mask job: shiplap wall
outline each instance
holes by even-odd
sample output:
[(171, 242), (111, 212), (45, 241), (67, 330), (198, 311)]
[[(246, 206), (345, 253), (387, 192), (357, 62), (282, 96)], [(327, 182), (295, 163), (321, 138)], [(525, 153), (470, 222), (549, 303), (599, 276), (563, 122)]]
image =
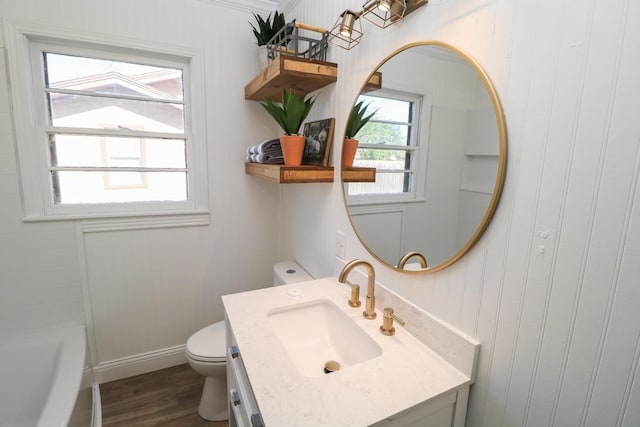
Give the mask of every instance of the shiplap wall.
[[(368, 72), (391, 51), (413, 40), (438, 39), (465, 49), (481, 63), (495, 83), (505, 108), (510, 144), (509, 168), (504, 195), (492, 224), (479, 244), (456, 265), (430, 276), (403, 276), (376, 265), (378, 279), (429, 311), (479, 339), (482, 344), (478, 378), (472, 389), (468, 420), (469, 426), (640, 426), (640, 381), (638, 369), (640, 324), (640, 226), (638, 193), (640, 112), (640, 4), (631, 0), (534, 2), (528, 1), (433, 0), (402, 23), (383, 31), (366, 24), (363, 44), (348, 53), (331, 48), (329, 59), (339, 63), (339, 81), (322, 92), (312, 115), (319, 118), (333, 116), (337, 119), (333, 161), (337, 164), (344, 118)], [(49, 325), (82, 322), (81, 285), (83, 273), (77, 248), (88, 245), (91, 270), (104, 276), (88, 278), (89, 286), (100, 284), (107, 293), (111, 284), (103, 277), (122, 266), (132, 270), (124, 286), (116, 288), (101, 312), (109, 314), (109, 305), (144, 316), (156, 309), (139, 289), (171, 288), (152, 294), (166, 304), (179, 288), (186, 295), (215, 299), (219, 293), (269, 280), (274, 242), (280, 238), (281, 256), (295, 257), (315, 276), (335, 274), (335, 232), (347, 233), (347, 258), (370, 257), (353, 235), (344, 210), (340, 184), (293, 185), (282, 189), (280, 208), (274, 205), (279, 189), (243, 175), (240, 165), (247, 143), (271, 131), (273, 126), (256, 105), (242, 101), (241, 87), (256, 73), (257, 60), (236, 54), (253, 46), (248, 34), (249, 9), (226, 14), (226, 9), (201, 0), (89, 1), (4, 0), (0, 4), (3, 18), (204, 48), (207, 52), (207, 95), (212, 223), (202, 234), (189, 230), (93, 235), (78, 242), (73, 223), (22, 224), (5, 69), (0, 87), (0, 193), (4, 199), (0, 207), (0, 333), (11, 334)], [(290, 17), (330, 28), (342, 9), (360, 7), (360, 1), (301, 1), (281, 4)], [(151, 267), (168, 259), (158, 248), (175, 243), (175, 232), (190, 251), (205, 251), (173, 274), (190, 278), (187, 286), (173, 282)], [(163, 309), (180, 325), (171, 343), (186, 339), (186, 330), (219, 317), (214, 306), (189, 311), (179, 303)], [(105, 353), (105, 361), (162, 349), (168, 343), (157, 341), (159, 324), (140, 336), (146, 345), (120, 352), (116, 338)], [(126, 340), (141, 332), (135, 321), (108, 330)], [(107, 249), (120, 250), (134, 240), (128, 252), (134, 259), (99, 258)], [(220, 32), (237, 34), (239, 42), (219, 47)], [(148, 235), (151, 254), (134, 251)], [(273, 224), (284, 223), (279, 235)]]
[(223, 317), (220, 295), (271, 285), (272, 281), (272, 264), (278, 260), (278, 186), (245, 175), (243, 166), (247, 147), (277, 134), (277, 127), (257, 103), (244, 100), (243, 87), (259, 70), (254, 38), (249, 25), (252, 11), (260, 12), (274, 3), (261, 0), (248, 0), (241, 2), (209, 0), (113, 0), (2, 0), (0, 4), (0, 15), (4, 22), (33, 24), (96, 36), (108, 44), (111, 37), (138, 43), (167, 45), (201, 51), (204, 57), (205, 87), (194, 88), (206, 94), (206, 135), (196, 135), (197, 142), (207, 144), (210, 225), (155, 229), (115, 230), (86, 223), (67, 221), (23, 223), (14, 145), (27, 143), (13, 138), (4, 54), (0, 56), (0, 220), (0, 336), (19, 334), (46, 327), (87, 322), (93, 360), (99, 381), (106, 381), (184, 362), (184, 344), (192, 332)]
[[(325, 91), (337, 120), (333, 162), (339, 165), (340, 141), (347, 113), (367, 73), (389, 53), (408, 42), (434, 39), (450, 43), (470, 53), (485, 69), (496, 86), (505, 110), (510, 149), (505, 191), (492, 224), (472, 251), (452, 267), (431, 275), (400, 275), (375, 263), (378, 280), (434, 314), (477, 338), (481, 344), (478, 377), (472, 388), (467, 421), (468, 426), (640, 426), (640, 309), (640, 200), (639, 195), (640, 139), (640, 3), (630, 0), (537, 2), (522, 0), (433, 0), (399, 24), (383, 31), (365, 23), (363, 43), (349, 52), (330, 47), (329, 60), (340, 63), (338, 83)], [(292, 222), (282, 246), (315, 275), (337, 274), (335, 251), (337, 230), (347, 235), (347, 258), (372, 258), (358, 242), (345, 213), (339, 183), (331, 187), (287, 187), (282, 194), (283, 209)], [(330, 28), (343, 9), (359, 9), (359, 1), (281, 1), (279, 6), (300, 21)]]

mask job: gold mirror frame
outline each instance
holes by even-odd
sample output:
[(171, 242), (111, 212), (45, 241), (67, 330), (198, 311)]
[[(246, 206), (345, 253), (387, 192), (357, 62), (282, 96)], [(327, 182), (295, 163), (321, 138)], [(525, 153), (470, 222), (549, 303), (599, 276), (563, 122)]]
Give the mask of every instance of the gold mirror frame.
[[(499, 141), (498, 162), (496, 178), (491, 199), (483, 217), (475, 231), (464, 245), (448, 259), (435, 266), (419, 270), (409, 270), (401, 269), (380, 258), (368, 245), (358, 230), (350, 213), (344, 183), (344, 178), (340, 179), (342, 183), (343, 201), (352, 227), (363, 246), (377, 261), (399, 272), (416, 274), (430, 273), (442, 270), (459, 260), (479, 241), (493, 217), (501, 197), (506, 175), (507, 163), (507, 138), (506, 123), (502, 106), (496, 90), (487, 74), (474, 58), (463, 50), (443, 42), (435, 41), (423, 41), (408, 44), (394, 51), (380, 62), (365, 80), (357, 96), (364, 93), (365, 87), (379, 69), (387, 62), (402, 52), (414, 47), (423, 46), (433, 46), (446, 49), (456, 54), (472, 67), (480, 78), (491, 100), (494, 109)], [(344, 177), (344, 166), (341, 170), (342, 177)]]

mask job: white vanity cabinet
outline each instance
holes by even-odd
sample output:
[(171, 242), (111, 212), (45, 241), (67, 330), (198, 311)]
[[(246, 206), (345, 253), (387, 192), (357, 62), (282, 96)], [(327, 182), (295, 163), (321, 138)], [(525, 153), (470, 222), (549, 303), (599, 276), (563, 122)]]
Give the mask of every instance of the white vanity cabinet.
[[(227, 373), (231, 427), (328, 426), (395, 426), (464, 427), (468, 392), (472, 379), (456, 360), (467, 351), (452, 340), (446, 339), (451, 352), (436, 352), (399, 325), (394, 336), (386, 336), (380, 333), (382, 313), (374, 320), (363, 319), (362, 310), (348, 307), (349, 288), (333, 277), (290, 285), (261, 289), (222, 297), (225, 310), (228, 348)], [(308, 357), (319, 370), (305, 370), (300, 364), (300, 358), (290, 351), (298, 351), (296, 337), (282, 341), (279, 313), (300, 309), (304, 310), (321, 305), (338, 306), (339, 313), (330, 310), (331, 316), (347, 317), (349, 322), (380, 349), (361, 360), (350, 360), (354, 353), (353, 349), (333, 354), (343, 366), (338, 372), (324, 374), (318, 362), (325, 361), (327, 355), (319, 355), (327, 348), (323, 345), (312, 351), (305, 349), (305, 362)], [(315, 321), (310, 317), (297, 318), (290, 330), (301, 331), (307, 347), (309, 336), (320, 337), (320, 333), (309, 325)], [(337, 347), (361, 346), (347, 330), (345, 319), (331, 327), (339, 334), (350, 337)], [(477, 346), (472, 342), (465, 358), (474, 362)], [(435, 327), (429, 324), (432, 335), (444, 336)], [(450, 356), (454, 364), (448, 362), (443, 355)]]
[[(372, 425), (376, 427), (460, 427), (464, 426), (468, 385), (459, 390), (451, 392), (423, 403), (398, 414), (393, 415)], [(229, 402), (229, 427), (265, 427), (248, 377), (242, 361), (242, 356), (232, 332), (227, 325), (227, 341), (228, 345), (227, 354), (227, 382)]]
[(234, 336), (227, 320), (226, 324), (227, 360), (227, 392), (229, 404), (229, 427), (264, 427), (264, 425), (242, 358), (241, 354)]
[(468, 393), (469, 386), (466, 386), (459, 389), (430, 400), (400, 413), (389, 417), (371, 426), (378, 427), (463, 427), (465, 424)]

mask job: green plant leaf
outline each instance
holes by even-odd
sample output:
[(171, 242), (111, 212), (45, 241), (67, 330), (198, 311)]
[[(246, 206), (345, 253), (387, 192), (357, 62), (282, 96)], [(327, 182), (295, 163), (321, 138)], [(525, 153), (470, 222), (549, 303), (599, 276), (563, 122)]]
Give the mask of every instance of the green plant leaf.
[(299, 134), (300, 127), (308, 115), (317, 97), (312, 97), (306, 98), (306, 93), (298, 96), (291, 90), (283, 90), (282, 95), (282, 101), (281, 105), (276, 104), (272, 99), (266, 98), (261, 104), (266, 111), (271, 115), (286, 135), (295, 135)]
[(354, 105), (350, 113), (345, 131), (345, 138), (351, 139), (355, 137), (362, 127), (364, 127), (376, 113), (377, 109), (370, 114), (365, 116), (370, 105), (363, 105), (365, 101), (360, 101)]
[(273, 20), (270, 12), (265, 20), (262, 16), (252, 13), (256, 21), (257, 27), (252, 23), (250, 23), (258, 46), (266, 45), (286, 24), (284, 14), (277, 11), (274, 11)]

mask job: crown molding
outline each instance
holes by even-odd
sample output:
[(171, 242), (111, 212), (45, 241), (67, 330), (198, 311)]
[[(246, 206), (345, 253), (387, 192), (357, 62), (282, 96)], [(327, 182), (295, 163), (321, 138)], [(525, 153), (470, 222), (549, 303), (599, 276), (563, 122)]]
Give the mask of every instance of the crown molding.
[(205, 3), (216, 4), (221, 6), (240, 10), (244, 11), (255, 12), (270, 12), (276, 10), (278, 3), (277, 1), (267, 0), (198, 0)]
[(291, 13), (293, 9), (297, 6), (300, 0), (281, 0), (277, 3), (279, 4), (279, 9), (285, 13), (286, 14), (287, 14)]

